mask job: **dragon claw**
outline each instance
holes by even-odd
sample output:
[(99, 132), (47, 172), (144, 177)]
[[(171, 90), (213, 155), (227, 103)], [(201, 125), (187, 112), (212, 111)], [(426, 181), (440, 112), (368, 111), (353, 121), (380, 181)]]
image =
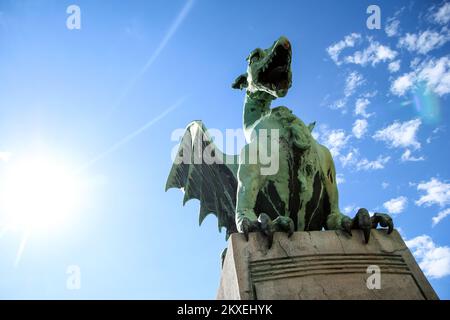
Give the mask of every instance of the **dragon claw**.
[(283, 232), (287, 233), (288, 237), (292, 236), (295, 230), (294, 221), (289, 217), (283, 216), (279, 216), (272, 221), (270, 217), (264, 213), (260, 213), (258, 220), (260, 224), (260, 231), (267, 237), (269, 244), (269, 248), (273, 247), (272, 246), (274, 232)]
[(366, 245), (369, 242), (371, 229), (369, 228), (364, 228), (363, 231)]
[(352, 235), (351, 229), (352, 227), (352, 220), (350, 218), (346, 217), (344, 217), (341, 222), (341, 226), (343, 231), (347, 233), (351, 238)]
[(249, 228), (247, 224), (243, 223), (242, 226), (242, 230), (245, 238), (248, 243), (249, 237)]
[(292, 236), (295, 230), (295, 227), (294, 222), (290, 217), (282, 216), (278, 216), (273, 222), (274, 227), (276, 231), (280, 231), (288, 233), (288, 237)]
[(249, 232), (259, 231), (267, 238), (268, 242), (268, 246), (269, 250), (272, 246), (273, 242), (274, 233), (279, 231), (287, 233), (288, 237), (291, 237), (295, 230), (294, 222), (291, 218), (283, 216), (279, 216), (273, 220), (265, 213), (260, 213), (256, 221), (251, 220), (246, 217), (243, 218), (240, 225), (240, 231), (244, 234), (246, 241), (249, 241)]
[(273, 242), (274, 226), (273, 223), (271, 219), (267, 214), (263, 213), (261, 213), (258, 218), (258, 219), (260, 230), (267, 238), (268, 240), (268, 244), (269, 250), (272, 246)]
[(251, 220), (246, 217), (245, 216), (242, 220), (241, 225), (241, 229), (247, 242), (249, 239), (249, 232), (253, 232), (254, 231), (259, 230), (259, 222), (257, 221), (253, 221)]
[(372, 221), (368, 211), (364, 208), (360, 208), (362, 209), (359, 209), (354, 219), (353, 218), (352, 228), (354, 229), (358, 229), (362, 230), (364, 235), (365, 243), (368, 243), (372, 226)]
[(390, 234), (393, 230), (394, 227), (392, 218), (387, 214), (379, 213), (375, 213), (371, 218), (366, 208), (360, 208), (351, 223), (351, 229), (358, 229), (363, 231), (365, 243), (368, 243), (369, 239), (370, 239), (371, 229), (376, 229), (379, 225), (384, 228), (387, 228), (387, 234)]

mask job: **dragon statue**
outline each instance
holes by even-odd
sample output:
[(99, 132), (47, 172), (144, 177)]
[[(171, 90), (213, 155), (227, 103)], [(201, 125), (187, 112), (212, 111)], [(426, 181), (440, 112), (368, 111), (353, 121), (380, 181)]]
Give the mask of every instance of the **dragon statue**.
[[(251, 52), (247, 59), (248, 65), (246, 73), (239, 76), (231, 86), (236, 89), (246, 89), (243, 117), (243, 128), (247, 143), (239, 155), (226, 155), (215, 146), (211, 137), (201, 121), (195, 121), (189, 124), (179, 146), (177, 154), (167, 180), (166, 188), (181, 188), (184, 192), (183, 204), (193, 198), (200, 200), (199, 224), (210, 213), (216, 214), (220, 231), (225, 226), (228, 238), (231, 233), (243, 232), (248, 240), (248, 232), (261, 232), (266, 236), (270, 248), (273, 240), (273, 233), (279, 231), (291, 234), (295, 231), (332, 230), (342, 230), (351, 236), (353, 228), (363, 230), (365, 242), (369, 241), (371, 228), (385, 227), (390, 234), (393, 229), (393, 220), (388, 214), (376, 213), (371, 216), (365, 208), (359, 209), (353, 219), (340, 212), (335, 167), (330, 151), (314, 139), (311, 133), (316, 123), (306, 125), (287, 108), (282, 106), (270, 109), (271, 101), (286, 95), (292, 83), (291, 61), (292, 55), (291, 45), (287, 38), (281, 36), (270, 48), (264, 49), (257, 48)], [(252, 151), (258, 155), (262, 148), (269, 146), (266, 141), (275, 143), (278, 152), (276, 172), (262, 174), (265, 165), (259, 158), (255, 161), (249, 161)], [(202, 159), (201, 154), (210, 154), (214, 161)]]

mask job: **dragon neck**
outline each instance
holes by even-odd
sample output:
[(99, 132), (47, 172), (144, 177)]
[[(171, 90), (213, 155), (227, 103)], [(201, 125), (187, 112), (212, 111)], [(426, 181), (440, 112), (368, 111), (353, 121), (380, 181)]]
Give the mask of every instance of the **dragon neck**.
[(244, 104), (243, 123), (243, 127), (245, 132), (252, 130), (256, 122), (265, 114), (270, 110), (271, 101), (275, 99), (272, 95), (265, 92), (260, 91), (256, 92), (251, 92), (247, 91)]

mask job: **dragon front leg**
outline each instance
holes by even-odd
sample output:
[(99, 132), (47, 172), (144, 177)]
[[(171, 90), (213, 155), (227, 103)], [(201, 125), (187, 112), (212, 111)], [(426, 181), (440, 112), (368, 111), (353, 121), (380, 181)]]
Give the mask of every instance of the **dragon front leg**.
[[(289, 217), (283, 216), (279, 216), (273, 220), (265, 213), (260, 213), (258, 218), (253, 208), (254, 208), (258, 192), (264, 181), (259, 178), (259, 180), (251, 179), (249, 175), (245, 175), (245, 179), (243, 176), (239, 181), (237, 201), (236, 222), (238, 231), (244, 234), (247, 241), (249, 232), (259, 231), (267, 237), (269, 249), (272, 245), (274, 232), (281, 231), (287, 233), (289, 238), (295, 230), (295, 226), (293, 220)], [(242, 167), (239, 170), (240, 174), (247, 173), (248, 168)]]
[(273, 220), (265, 213), (260, 213), (258, 217), (254, 210), (258, 194), (266, 183), (270, 176), (261, 174), (261, 167), (259, 163), (253, 164), (245, 163), (245, 159), (242, 154), (248, 155), (247, 151), (253, 147), (248, 144), (244, 149), (241, 155), (241, 163), (238, 172), (238, 182), (237, 199), (236, 214), (235, 218), (238, 231), (244, 234), (247, 241), (249, 232), (260, 232), (268, 238), (269, 249), (272, 245), (274, 232), (280, 231), (285, 232), (290, 236), (294, 233), (295, 227), (293, 220), (289, 217), (279, 215)]
[(236, 215), (235, 215), (237, 230), (245, 235), (245, 236), (248, 241), (248, 233), (260, 230), (259, 225), (258, 218), (255, 213), (254, 209), (258, 193), (265, 181), (265, 177), (260, 175), (259, 166), (258, 164), (251, 164), (241, 163), (238, 172), (238, 183), (237, 198)]

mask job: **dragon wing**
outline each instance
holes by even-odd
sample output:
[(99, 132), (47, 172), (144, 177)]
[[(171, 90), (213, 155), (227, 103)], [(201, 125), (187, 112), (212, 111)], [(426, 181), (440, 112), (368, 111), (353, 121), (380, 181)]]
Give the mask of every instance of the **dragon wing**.
[[(237, 232), (235, 221), (235, 209), (236, 205), (238, 156), (231, 156), (223, 154), (214, 144), (206, 129), (201, 121), (193, 121), (187, 126), (186, 131), (181, 141), (172, 167), (166, 183), (166, 191), (171, 188), (178, 188), (184, 191), (183, 205), (191, 199), (200, 199), (199, 226), (208, 214), (215, 214), (218, 219), (218, 226), (220, 232), (222, 227), (226, 227), (226, 240), (231, 233)], [(210, 155), (209, 159), (214, 158), (214, 163), (204, 157), (205, 154)]]

